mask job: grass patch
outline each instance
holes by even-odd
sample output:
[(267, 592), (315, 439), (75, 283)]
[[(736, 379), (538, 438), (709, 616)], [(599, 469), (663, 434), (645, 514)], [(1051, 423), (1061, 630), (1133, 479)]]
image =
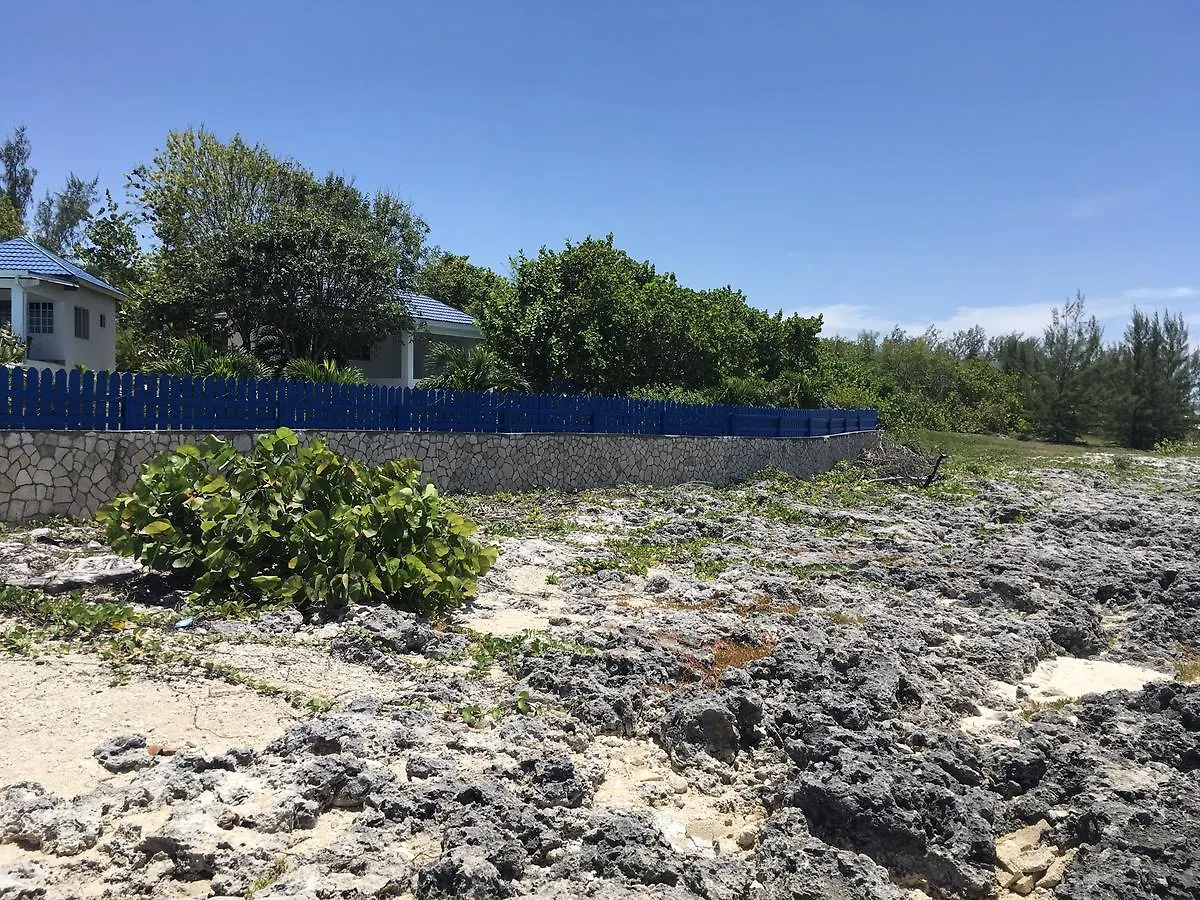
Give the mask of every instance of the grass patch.
[(274, 860), (268, 870), (253, 881), (245, 894), (245, 900), (253, 900), (257, 893), (271, 886), (287, 871), (288, 863), (286, 857), (280, 856)]
[(16, 655), (34, 655), (40, 652), (62, 652), (74, 648), (94, 652), (111, 667), (118, 682), (127, 679), (131, 665), (151, 667), (185, 667), (202, 676), (245, 687), (265, 696), (281, 698), (297, 709), (321, 712), (333, 707), (332, 701), (274, 685), (249, 675), (233, 666), (164, 645), (160, 632), (168, 627), (179, 617), (172, 615), (138, 613), (126, 604), (90, 602), (77, 593), (61, 597), (12, 586), (0, 587), (0, 613), (15, 619), (17, 624), (0, 631), (0, 651)]
[(848, 625), (860, 624), (865, 620), (862, 616), (845, 612), (840, 610), (824, 610), (820, 614), (834, 624), (843, 626)]
[(1020, 712), (1021, 717), (1026, 720), (1030, 720), (1036, 715), (1042, 712), (1062, 709), (1073, 705), (1078, 702), (1076, 698), (1065, 697), (1048, 701), (1031, 700), (1024, 704)]
[(516, 674), (519, 656), (538, 656), (553, 650), (560, 650), (589, 656), (595, 652), (592, 648), (544, 631), (528, 630), (511, 637), (504, 637), (467, 629), (455, 629), (471, 638), (471, 643), (466, 652), (478, 672), (483, 673), (498, 665), (511, 676)]
[(712, 648), (713, 661), (706, 674), (713, 680), (718, 680), (726, 670), (743, 668), (753, 662), (765, 658), (773, 653), (776, 645), (774, 641), (765, 642), (756, 646), (745, 645), (723, 639), (717, 641)]
[[(1131, 466), (1136, 469), (1147, 468), (1129, 457), (1139, 456), (1139, 452), (1094, 440), (1077, 444), (1059, 444), (1022, 440), (1003, 436), (939, 432), (920, 430), (913, 437), (928, 452), (944, 452), (948, 457), (942, 468), (982, 477), (994, 477), (1012, 469), (1067, 468), (1098, 469)], [(1106, 465), (1090, 459), (1088, 455), (1097, 453), (1112, 454), (1114, 460)]]
[(1175, 664), (1176, 675), (1179, 680), (1185, 682), (1200, 682), (1200, 657), (1196, 657), (1178, 661)]
[(698, 579), (704, 581), (713, 580), (730, 567), (730, 563), (727, 559), (707, 558), (695, 562), (693, 568), (694, 573)]
[(508, 537), (552, 537), (564, 535), (572, 531), (583, 530), (573, 524), (577, 509), (577, 499), (553, 490), (514, 493), (503, 493), (483, 495), (465, 494), (444, 498), (447, 505), (476, 524), (483, 536), (491, 538)]
[(704, 550), (714, 543), (714, 539), (699, 538), (671, 543), (660, 543), (638, 538), (609, 539), (604, 546), (607, 552), (599, 557), (579, 562), (576, 569), (585, 575), (605, 570), (615, 570), (645, 576), (651, 566), (667, 563), (691, 564), (699, 577), (713, 577), (729, 565), (725, 560), (710, 560), (703, 556)]

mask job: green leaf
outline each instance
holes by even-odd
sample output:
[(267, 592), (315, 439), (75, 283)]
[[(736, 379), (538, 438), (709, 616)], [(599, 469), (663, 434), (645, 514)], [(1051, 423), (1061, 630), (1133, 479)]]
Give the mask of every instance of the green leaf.
[(150, 536), (163, 534), (174, 531), (174, 526), (169, 522), (162, 520), (156, 520), (149, 523), (140, 529), (140, 533)]
[(198, 489), (202, 493), (212, 493), (223, 489), (227, 487), (228, 483), (225, 477), (218, 473)]

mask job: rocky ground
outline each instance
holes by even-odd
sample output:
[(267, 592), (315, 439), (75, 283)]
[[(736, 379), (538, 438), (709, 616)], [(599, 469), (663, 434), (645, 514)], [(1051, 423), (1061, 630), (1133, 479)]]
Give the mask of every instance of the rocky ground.
[[(1200, 670), (1200, 460), (1096, 458), (1016, 473), (953, 461), (932, 489), (905, 485), (887, 465), (841, 471), (807, 484), (776, 476), (724, 490), (703, 486), (461, 499), (502, 551), (472, 607), (438, 628), (390, 608), (359, 608), (338, 621), (308, 621), (288, 611), (250, 619), (182, 611), (183, 596), (106, 554), (92, 526), (62, 523), (0, 535), (0, 578), (82, 600), (31, 613), (10, 598), (0, 616), (0, 732), (0, 897), (475, 898), (509, 897), (824, 898), (1179, 898), (1200, 896), (1200, 691)], [(117, 600), (148, 616), (135, 627), (104, 611)], [(91, 610), (104, 621), (80, 637), (76, 623)]]

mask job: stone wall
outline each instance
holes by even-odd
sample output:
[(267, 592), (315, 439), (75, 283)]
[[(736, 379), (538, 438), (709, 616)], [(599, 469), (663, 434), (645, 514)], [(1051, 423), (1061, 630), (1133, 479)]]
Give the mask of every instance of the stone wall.
[[(331, 448), (373, 465), (393, 458), (415, 458), (440, 490), (484, 493), (549, 488), (569, 490), (637, 483), (667, 485), (695, 481), (728, 484), (769, 466), (804, 477), (819, 473), (879, 442), (879, 432), (863, 432), (815, 438), (768, 438), (561, 434), (481, 434), (430, 432), (339, 431), (326, 434)], [(0, 521), (23, 522), (53, 516), (85, 517), (132, 483), (140, 466), (159, 452), (205, 437), (205, 432), (147, 431), (113, 432), (0, 431)], [(219, 432), (241, 449), (249, 448), (257, 434), (252, 431)], [(300, 433), (302, 441), (314, 437), (315, 433)]]

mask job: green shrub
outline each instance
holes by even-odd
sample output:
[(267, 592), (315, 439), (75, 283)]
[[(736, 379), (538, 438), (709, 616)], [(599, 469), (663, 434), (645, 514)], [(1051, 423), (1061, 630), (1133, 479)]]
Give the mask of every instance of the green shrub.
[(26, 348), (24, 340), (17, 336), (6, 322), (0, 325), (0, 365), (20, 364), (24, 362), (26, 355)]
[(250, 454), (240, 454), (229, 443), (215, 437), (165, 453), (148, 464), (131, 491), (102, 508), (98, 516), (107, 526), (107, 537), (115, 552), (135, 557), (149, 568), (193, 580), (193, 602), (212, 604), (232, 598), (255, 604), (289, 603), (306, 608), (378, 601), (407, 605), (426, 615), (441, 616), (474, 593), (476, 580), (495, 560), (495, 549), (473, 540), (474, 525), (447, 509), (433, 485), (419, 483), (419, 466), (411, 460), (392, 461), (375, 468), (341, 458), (319, 440), (302, 449), (289, 428), (261, 437)]

